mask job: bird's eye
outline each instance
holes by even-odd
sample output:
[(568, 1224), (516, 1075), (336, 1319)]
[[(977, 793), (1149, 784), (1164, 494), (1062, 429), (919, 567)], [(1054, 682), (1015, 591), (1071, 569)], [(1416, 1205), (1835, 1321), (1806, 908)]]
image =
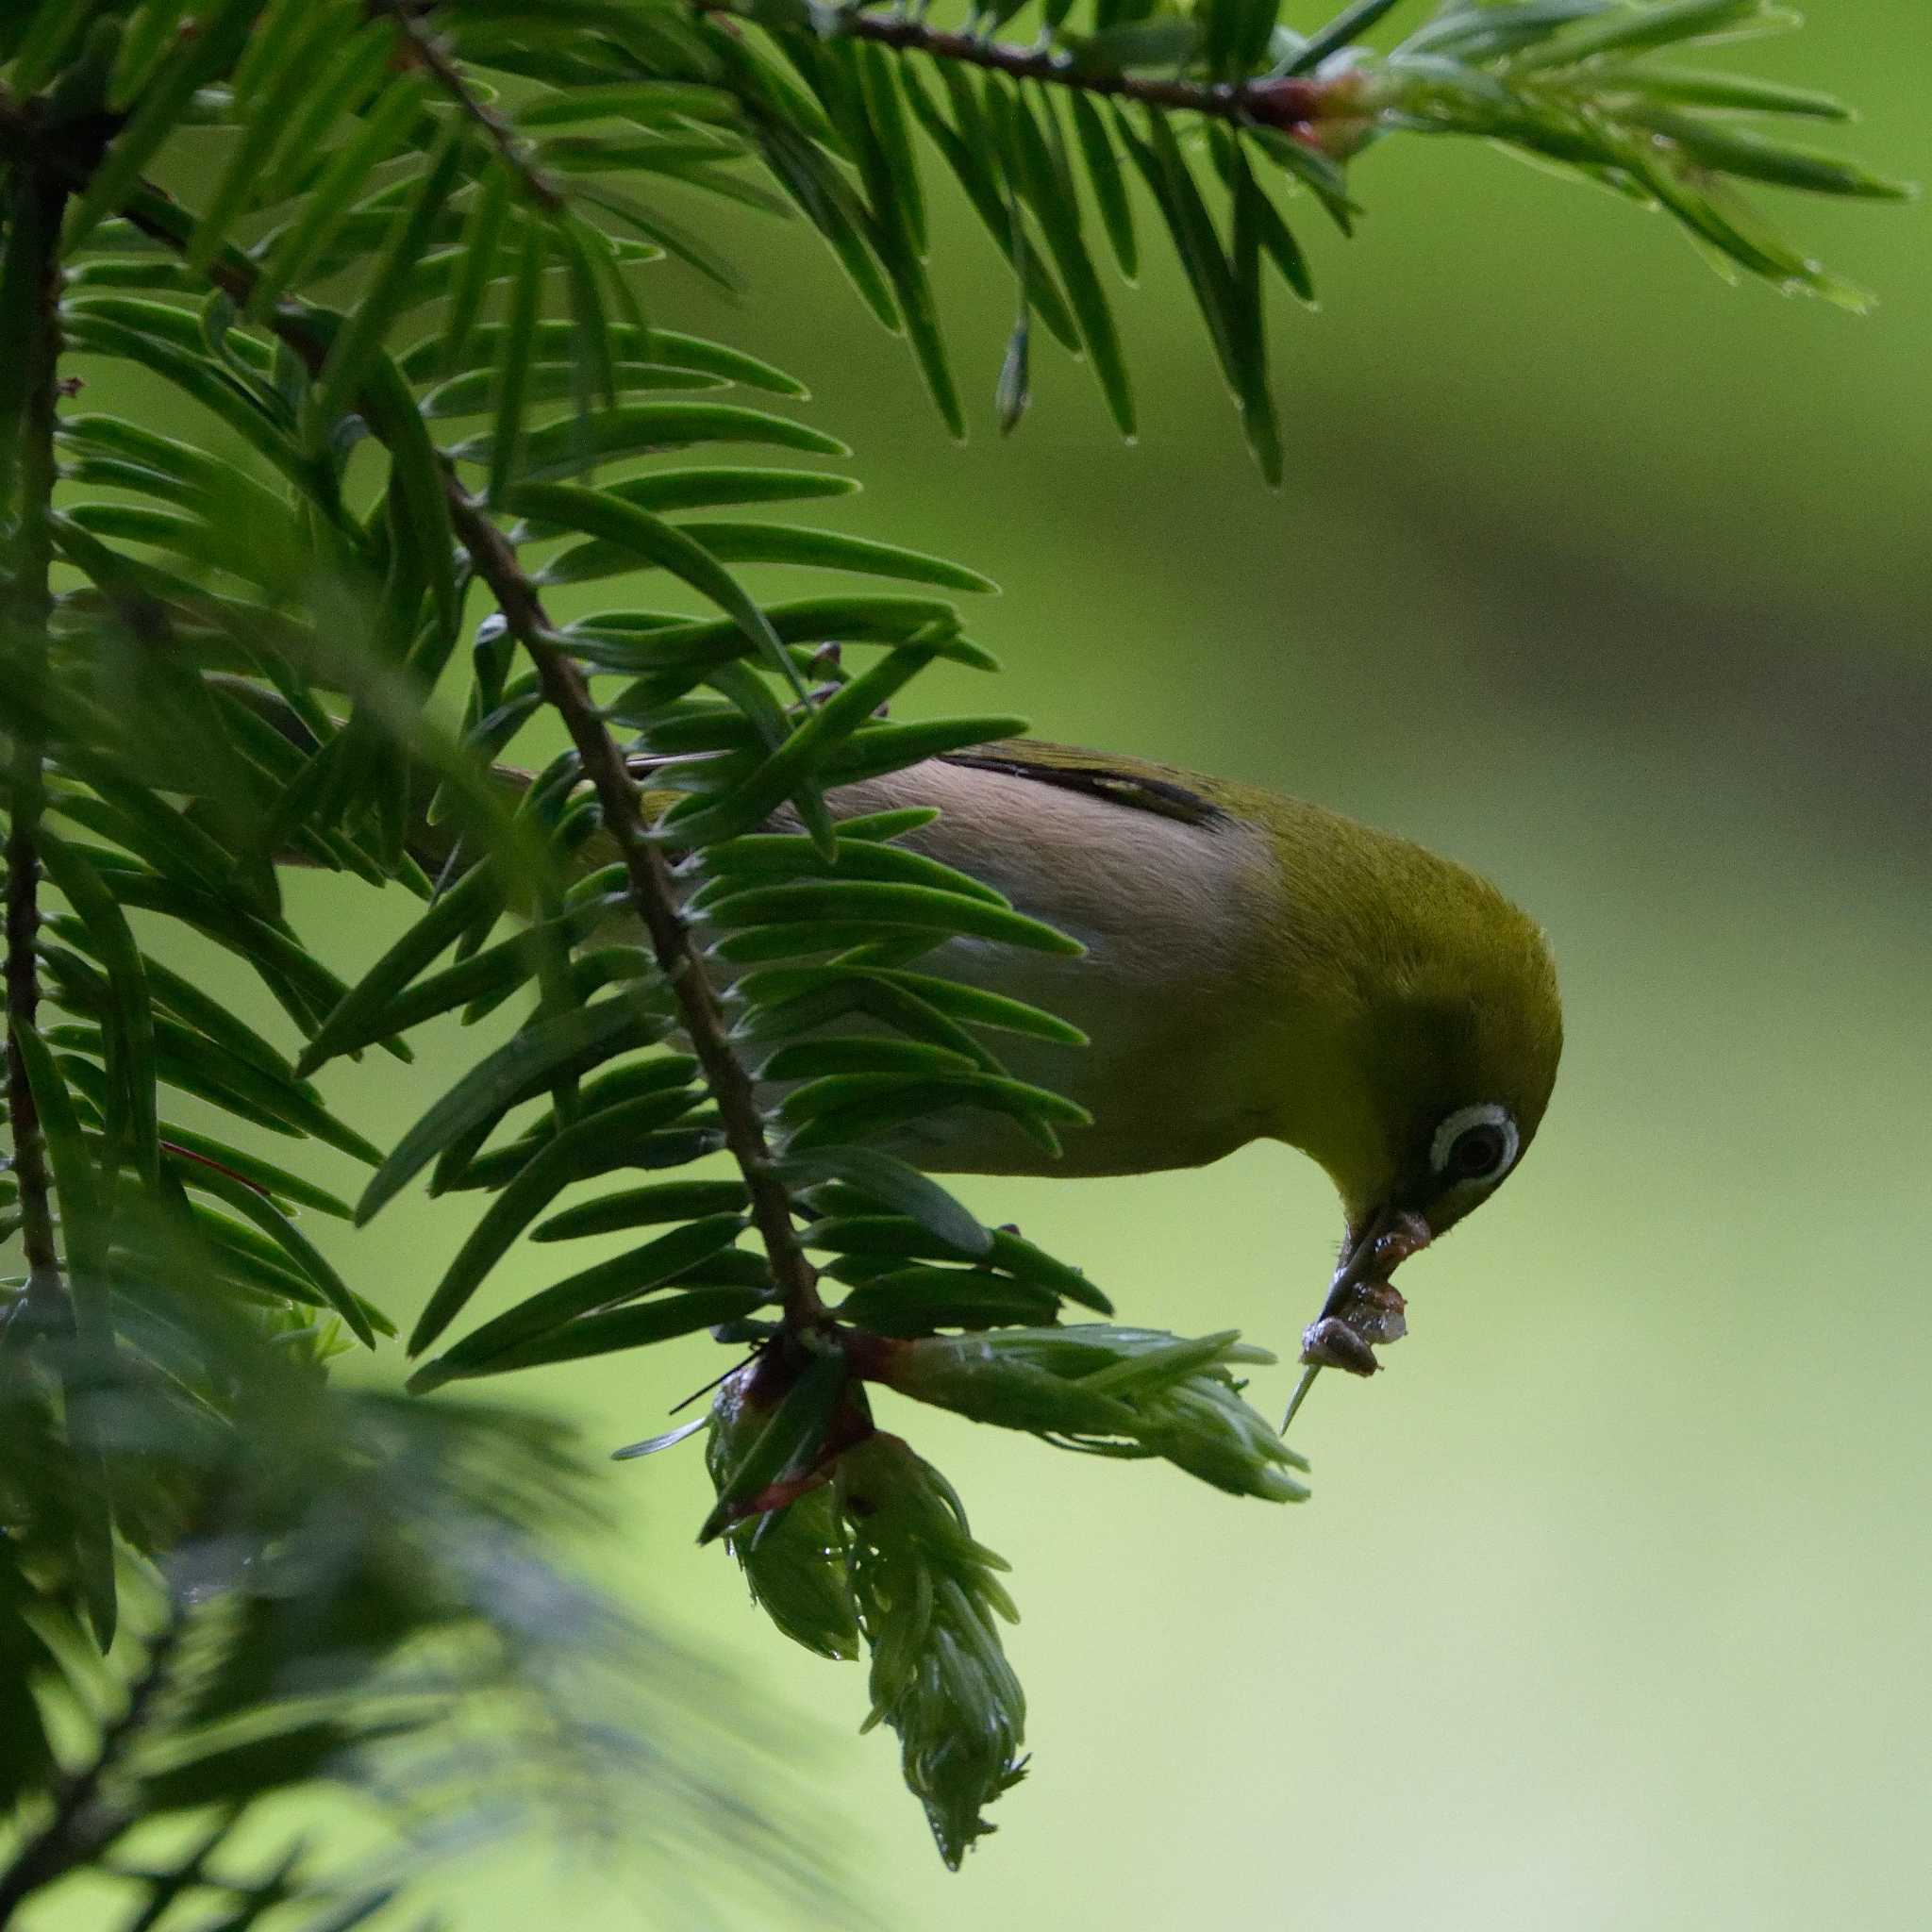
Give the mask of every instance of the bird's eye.
[(1430, 1162), (1435, 1174), (1449, 1187), (1497, 1181), (1516, 1158), (1520, 1144), (1518, 1130), (1508, 1111), (1498, 1104), (1487, 1103), (1457, 1110), (1441, 1123), (1433, 1139)]

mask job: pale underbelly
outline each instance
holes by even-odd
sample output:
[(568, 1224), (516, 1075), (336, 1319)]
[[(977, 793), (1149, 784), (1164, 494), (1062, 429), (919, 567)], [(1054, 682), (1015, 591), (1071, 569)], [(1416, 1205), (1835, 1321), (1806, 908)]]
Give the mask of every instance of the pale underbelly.
[(991, 1030), (979, 1035), (1012, 1077), (1043, 1087), (1087, 1108), (1093, 1121), (1057, 1129), (1062, 1151), (1056, 1158), (1004, 1114), (975, 1108), (944, 1108), (899, 1128), (883, 1144), (931, 1171), (967, 1174), (1099, 1176), (1199, 1166), (1220, 1158), (1263, 1132), (1263, 1114), (1252, 1098), (1250, 1055), (1229, 1056), (1224, 1042), (1242, 1029), (1229, 1027), (1206, 991), (1196, 998), (1119, 986), (1090, 959), (1061, 960), (967, 941), (945, 946), (918, 962), (917, 970), (981, 986), (1042, 1008), (1086, 1031), (1090, 1044), (1078, 1048)]

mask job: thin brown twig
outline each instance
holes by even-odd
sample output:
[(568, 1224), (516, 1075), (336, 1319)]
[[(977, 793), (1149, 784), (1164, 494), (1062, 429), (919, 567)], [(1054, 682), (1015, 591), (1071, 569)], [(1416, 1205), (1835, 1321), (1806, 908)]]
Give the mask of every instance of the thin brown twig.
[[(739, 1166), (749, 1192), (753, 1218), (780, 1292), (787, 1325), (814, 1326), (825, 1314), (814, 1271), (796, 1237), (790, 1191), (776, 1173), (751, 1077), (729, 1042), (724, 1011), (683, 920), (666, 857), (645, 833), (639, 793), (622, 752), (604, 724), (579, 666), (552, 641), (556, 635), (534, 583), (519, 565), (514, 546), (463, 487), (451, 463), (442, 458), (444, 489), (457, 536), (494, 598), (509, 629), (532, 658), (543, 697), (563, 722), (601, 808), (604, 828), (620, 851), (634, 905), (682, 1015), (685, 1030), (720, 1115), (727, 1148)], [(396, 0), (389, 8), (445, 92), (461, 110), (500, 135), (507, 159), (528, 175), (508, 145), (508, 131), (471, 92), (460, 72)]]
[[(1209, 118), (1292, 131), (1319, 120), (1359, 112), (1348, 103), (1348, 90), (1323, 81), (1298, 77), (1268, 77), (1234, 83), (1165, 79), (1083, 65), (1074, 55), (1046, 46), (1022, 46), (934, 28), (906, 14), (864, 11), (852, 5), (822, 9), (819, 18), (827, 36), (866, 40), (901, 52), (918, 52), (936, 59), (967, 64), (1032, 82), (1201, 114)], [(700, 14), (740, 17), (737, 0), (691, 0)]]
[(526, 158), (510, 125), (469, 90), (458, 68), (409, 0), (387, 0), (382, 8), (409, 43), (413, 56), (437, 80), (463, 114), (485, 132), (502, 160), (536, 202), (551, 214), (561, 213), (567, 206), (563, 193)]
[(603, 724), (579, 667), (551, 641), (554, 632), (534, 585), (521, 568), (508, 540), (446, 469), (446, 488), (457, 533), (508, 624), (535, 663), (544, 697), (564, 723), (602, 808), (603, 822), (625, 866), (633, 904), (646, 928), (658, 964), (677, 1001), (685, 1028), (720, 1113), (726, 1141), (750, 1191), (753, 1217), (781, 1292), (786, 1322), (793, 1327), (814, 1325), (825, 1315), (813, 1270), (796, 1238), (790, 1191), (776, 1174), (751, 1077), (729, 1043), (724, 1011), (679, 911), (668, 862), (644, 829), (639, 792), (618, 746)]

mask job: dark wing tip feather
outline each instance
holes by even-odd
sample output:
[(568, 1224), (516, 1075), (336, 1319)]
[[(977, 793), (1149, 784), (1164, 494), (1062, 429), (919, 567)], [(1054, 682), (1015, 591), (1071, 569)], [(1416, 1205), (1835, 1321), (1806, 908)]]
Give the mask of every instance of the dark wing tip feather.
[(1160, 775), (1158, 769), (1125, 769), (1104, 755), (1027, 741), (1012, 741), (980, 749), (943, 754), (941, 762), (1019, 777), (1088, 795), (1199, 827), (1211, 828), (1233, 823), (1232, 814), (1174, 775)]

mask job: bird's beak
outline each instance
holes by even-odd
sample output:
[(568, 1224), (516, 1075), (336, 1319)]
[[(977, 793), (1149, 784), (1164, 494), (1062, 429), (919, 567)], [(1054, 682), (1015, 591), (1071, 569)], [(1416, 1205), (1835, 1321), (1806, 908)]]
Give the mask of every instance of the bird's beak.
[(1304, 1333), (1301, 1359), (1306, 1368), (1281, 1427), (1285, 1433), (1322, 1367), (1334, 1366), (1363, 1377), (1377, 1372), (1374, 1345), (1398, 1339), (1405, 1331), (1403, 1300), (1389, 1281), (1397, 1265), (1430, 1243), (1433, 1231), (1421, 1214), (1390, 1204), (1374, 1214), (1345, 1247), (1319, 1317)]
[(1351, 1304), (1358, 1300), (1363, 1290), (1387, 1287), (1394, 1267), (1429, 1244), (1433, 1234), (1427, 1223), (1419, 1213), (1391, 1206), (1381, 1209), (1348, 1245), (1335, 1273), (1320, 1319), (1324, 1321), (1344, 1315)]

